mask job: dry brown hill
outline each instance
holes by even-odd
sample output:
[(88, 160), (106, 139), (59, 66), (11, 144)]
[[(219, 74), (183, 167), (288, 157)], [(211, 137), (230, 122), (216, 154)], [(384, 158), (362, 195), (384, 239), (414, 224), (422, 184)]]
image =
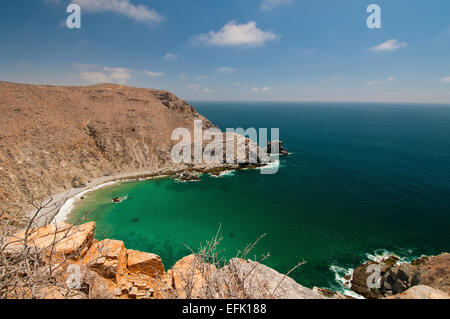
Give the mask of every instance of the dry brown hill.
[(67, 87), (19, 84), (4, 82), (0, 82), (0, 211), (6, 211), (13, 215), (31, 208), (27, 202), (32, 195), (43, 197), (68, 189), (74, 184), (81, 184), (95, 177), (115, 174), (121, 172), (171, 167), (170, 152), (173, 143), (170, 139), (172, 130), (178, 127), (192, 128), (194, 119), (202, 119), (206, 127), (213, 126), (189, 104), (166, 91), (106, 84), (84, 87)]

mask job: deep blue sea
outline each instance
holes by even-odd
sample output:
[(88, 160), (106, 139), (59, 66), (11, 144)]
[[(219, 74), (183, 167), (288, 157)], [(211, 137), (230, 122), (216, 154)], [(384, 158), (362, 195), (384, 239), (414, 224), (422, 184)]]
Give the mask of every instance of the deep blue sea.
[[(221, 128), (280, 128), (280, 138), (291, 154), (282, 158), (279, 172), (274, 175), (261, 175), (258, 170), (241, 171), (221, 178), (205, 176), (200, 183), (178, 183), (171, 180), (150, 181), (123, 184), (105, 188), (91, 194), (74, 211), (81, 214), (87, 207), (95, 212), (89, 218), (98, 222), (97, 238), (110, 237), (123, 240), (128, 248), (147, 250), (161, 255), (167, 268), (189, 252), (183, 244), (195, 247), (213, 236), (221, 223), (224, 254), (230, 257), (264, 232), (268, 234), (254, 252), (256, 258), (267, 251), (271, 254), (266, 263), (281, 272), (286, 272), (300, 260), (306, 260), (306, 264), (290, 275), (305, 286), (337, 288), (347, 270), (355, 267), (371, 255), (395, 253), (401, 257), (411, 258), (450, 251), (450, 105), (343, 103), (246, 103), (191, 102), (197, 110)], [(119, 204), (110, 204), (110, 197), (127, 195), (129, 199)]]

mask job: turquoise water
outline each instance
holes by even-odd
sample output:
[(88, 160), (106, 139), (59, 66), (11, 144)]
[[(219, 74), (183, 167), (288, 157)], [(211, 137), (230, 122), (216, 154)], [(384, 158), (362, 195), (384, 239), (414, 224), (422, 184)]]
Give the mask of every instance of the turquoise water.
[[(281, 272), (286, 272), (300, 260), (308, 262), (290, 275), (303, 285), (336, 288), (338, 284), (331, 266), (353, 268), (372, 254), (387, 251), (410, 257), (450, 251), (450, 106), (401, 104), (245, 103), (220, 103), (192, 102), (199, 111), (223, 129), (230, 127), (279, 127), (281, 139), (292, 154), (282, 159), (279, 174), (262, 176), (258, 170), (241, 171), (219, 178), (203, 176), (201, 182), (179, 183), (169, 179), (128, 183), (107, 187), (87, 195), (86, 199), (79, 202), (70, 218), (73, 222), (88, 209), (93, 211), (89, 218), (97, 222), (97, 238), (113, 238), (123, 240), (128, 248), (154, 252), (162, 257), (166, 268), (190, 252), (183, 244), (196, 248), (214, 235), (221, 224), (224, 254), (230, 257), (265, 232), (266, 237), (252, 253), (257, 256), (269, 252), (271, 256), (265, 263)], [(129, 196), (123, 203), (114, 204), (109, 201), (115, 196)]]

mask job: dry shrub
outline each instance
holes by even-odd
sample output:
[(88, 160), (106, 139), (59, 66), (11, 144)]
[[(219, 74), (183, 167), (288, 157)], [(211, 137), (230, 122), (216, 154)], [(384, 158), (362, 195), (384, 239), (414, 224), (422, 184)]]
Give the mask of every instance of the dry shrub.
[(284, 292), (280, 289), (280, 285), (290, 273), (306, 262), (300, 262), (285, 275), (281, 279), (268, 285), (267, 278), (262, 278), (257, 273), (257, 267), (261, 267), (261, 263), (271, 256), (269, 253), (263, 255), (258, 258), (253, 256), (257, 262), (248, 261), (251, 253), (259, 242), (266, 236), (265, 234), (256, 239), (253, 243), (247, 245), (242, 251), (238, 251), (236, 257), (227, 262), (220, 249), (222, 238), (220, 228), (217, 234), (209, 241), (202, 245), (197, 252), (188, 247), (193, 254), (187, 267), (179, 270), (175, 267), (170, 271), (169, 278), (162, 277), (159, 281), (160, 292), (164, 298), (173, 299), (244, 299), (281, 298)]

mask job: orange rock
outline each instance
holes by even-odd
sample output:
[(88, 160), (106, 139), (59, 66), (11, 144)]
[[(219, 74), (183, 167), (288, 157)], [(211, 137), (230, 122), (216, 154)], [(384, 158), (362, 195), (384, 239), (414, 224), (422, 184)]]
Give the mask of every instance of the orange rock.
[(217, 270), (215, 266), (211, 264), (203, 263), (201, 259), (195, 255), (191, 254), (181, 259), (174, 265), (172, 269), (168, 270), (163, 279), (167, 287), (171, 287), (178, 298), (198, 298), (202, 297), (204, 287), (210, 279), (213, 274)]
[(137, 273), (149, 276), (154, 277), (160, 276), (164, 274), (164, 267), (161, 258), (157, 255), (149, 253), (132, 250), (128, 250), (127, 270), (131, 273)]
[(117, 288), (116, 284), (112, 281), (101, 277), (98, 274), (94, 273), (89, 276), (88, 280), (89, 288), (89, 299), (114, 299), (120, 297), (121, 293)]
[[(91, 222), (78, 226), (69, 225), (65, 223), (55, 223), (36, 229), (31, 229), (28, 231), (27, 246), (42, 251), (47, 258), (52, 258), (51, 262), (58, 262), (66, 259), (77, 260), (81, 259), (86, 253), (93, 241), (96, 224), (94, 222)], [(7, 246), (6, 253), (12, 253), (17, 252), (24, 248), (25, 231), (21, 231), (12, 236), (8, 239), (9, 245)]]
[(116, 282), (120, 282), (122, 277), (126, 274), (126, 257), (127, 251), (122, 241), (106, 239), (102, 241), (94, 243), (82, 260), (82, 264), (86, 265), (90, 269), (96, 271), (101, 276), (105, 278), (110, 279)]

